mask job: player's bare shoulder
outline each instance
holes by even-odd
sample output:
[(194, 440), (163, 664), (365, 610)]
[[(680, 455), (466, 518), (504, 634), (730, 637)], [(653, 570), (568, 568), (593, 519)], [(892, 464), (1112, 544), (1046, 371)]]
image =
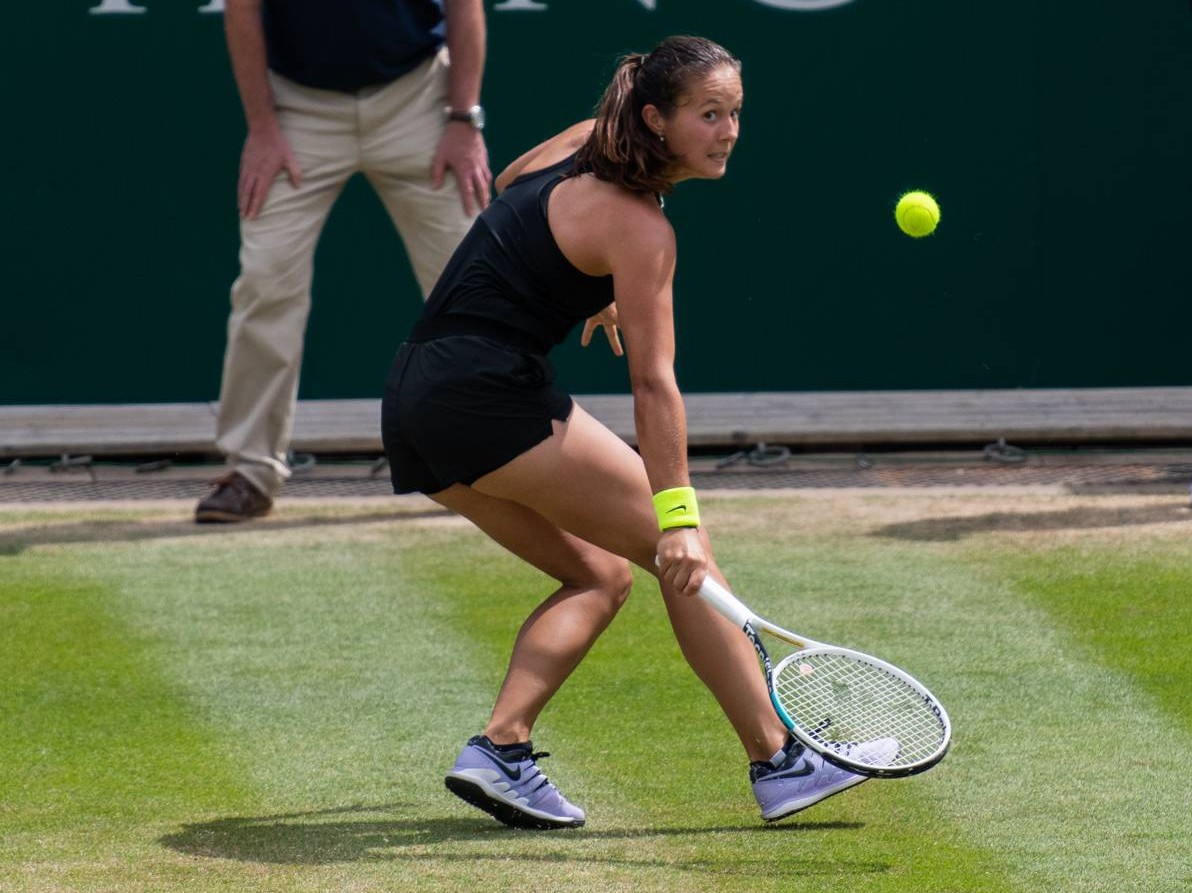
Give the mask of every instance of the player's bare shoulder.
[(549, 204), (548, 217), (552, 232), (561, 250), (577, 268), (591, 275), (608, 275), (628, 255), (647, 253), (673, 260), (675, 249), (674, 232), (653, 196), (632, 192), (619, 185), (600, 180), (590, 174), (582, 174), (563, 181), (554, 191)]
[(618, 185), (600, 181), (594, 181), (599, 196), (593, 207), (605, 229), (605, 237), (611, 251), (619, 255), (626, 251), (658, 254), (665, 258), (673, 259), (676, 248), (674, 229), (661, 209), (657, 196), (648, 193), (632, 192)]

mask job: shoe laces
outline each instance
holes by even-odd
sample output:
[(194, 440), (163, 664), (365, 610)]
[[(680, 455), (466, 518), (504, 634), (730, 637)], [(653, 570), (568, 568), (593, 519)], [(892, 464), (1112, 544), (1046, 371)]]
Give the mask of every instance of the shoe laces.
[(535, 763), (539, 760), (552, 756), (548, 751), (533, 751), (532, 746), (528, 746), (521, 750), (502, 750), (485, 736), (480, 735), (474, 737), (469, 743), (486, 748), (506, 762), (519, 762), (527, 759)]
[[(552, 784), (537, 764), (539, 760), (550, 756), (550, 752), (529, 750), (523, 755), (517, 755), (516, 762), (527, 760), (534, 765), (533, 774), (527, 778), (527, 783), (538, 779), (538, 783), (527, 789), (527, 793), (535, 793), (545, 788), (554, 788)], [(505, 754), (501, 754), (503, 759)]]
[[(512, 761), (517, 762), (530, 761), (533, 765), (533, 770), (525, 779), (525, 783), (533, 786), (525, 788), (525, 793), (534, 794), (546, 788), (557, 790), (537, 764), (539, 760), (550, 756), (550, 752), (528, 750), (523, 753), (513, 752)], [(495, 751), (506, 762), (511, 762), (506, 758), (512, 755)]]
[(541, 751), (528, 751), (523, 754), (515, 752), (512, 756), (510, 754), (497, 751), (498, 755), (507, 762), (519, 762), (527, 760), (537, 764), (538, 760), (552, 756), (549, 752)]

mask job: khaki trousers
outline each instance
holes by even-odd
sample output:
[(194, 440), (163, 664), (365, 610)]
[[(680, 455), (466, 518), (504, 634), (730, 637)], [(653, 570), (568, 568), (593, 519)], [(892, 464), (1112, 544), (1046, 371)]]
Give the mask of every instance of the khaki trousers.
[(445, 124), (444, 107), (448, 105), (447, 57), (445, 50), (392, 83), (352, 94), (307, 88), (270, 73), (281, 126), (304, 176), (296, 190), (283, 170), (273, 182), (259, 217), (241, 222), (240, 274), (233, 287), (215, 442), (231, 467), (272, 497), (291, 474), (286, 460), (293, 426), (305, 329), (310, 308), (314, 250), (327, 216), (350, 176), (361, 171), (381, 198), (400, 235), (425, 299), (471, 222), (462, 207), (456, 182), (450, 171), (440, 190), (431, 189), (430, 170)]

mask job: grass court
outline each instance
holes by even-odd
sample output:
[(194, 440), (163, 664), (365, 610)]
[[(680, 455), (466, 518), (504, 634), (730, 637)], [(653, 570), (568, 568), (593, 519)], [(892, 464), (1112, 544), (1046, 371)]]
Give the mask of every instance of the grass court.
[(823, 640), (865, 649), (906, 667), (941, 697), (955, 722), (954, 749), (939, 767), (917, 778), (867, 783), (774, 826), (762, 825), (750, 795), (745, 760), (726, 721), (682, 661), (654, 586), (643, 574), (626, 608), (540, 720), (534, 745), (553, 754), (542, 768), (590, 817), (581, 830), (540, 833), (509, 830), (446, 793), (441, 778), (465, 739), (483, 726), (517, 627), (551, 584), (469, 527), (421, 500), (287, 501), (271, 520), (232, 528), (199, 528), (189, 522), (189, 504), (9, 507), (0, 512), (0, 677), (4, 689), (0, 749), (0, 891), (564, 891), (865, 891), (869, 893), (1187, 892), (1192, 885), (1192, 521), (1182, 499), (1169, 495), (1066, 495), (1056, 491), (889, 489), (705, 495), (704, 514), (729, 582), (759, 612)]

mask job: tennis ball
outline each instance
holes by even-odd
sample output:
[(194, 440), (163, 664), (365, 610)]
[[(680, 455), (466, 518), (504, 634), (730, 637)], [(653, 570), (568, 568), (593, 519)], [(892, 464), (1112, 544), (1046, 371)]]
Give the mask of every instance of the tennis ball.
[(896, 206), (895, 215), (898, 226), (907, 235), (917, 238), (931, 234), (936, 229), (941, 216), (938, 204), (931, 195), (923, 191), (911, 191), (902, 195)]

